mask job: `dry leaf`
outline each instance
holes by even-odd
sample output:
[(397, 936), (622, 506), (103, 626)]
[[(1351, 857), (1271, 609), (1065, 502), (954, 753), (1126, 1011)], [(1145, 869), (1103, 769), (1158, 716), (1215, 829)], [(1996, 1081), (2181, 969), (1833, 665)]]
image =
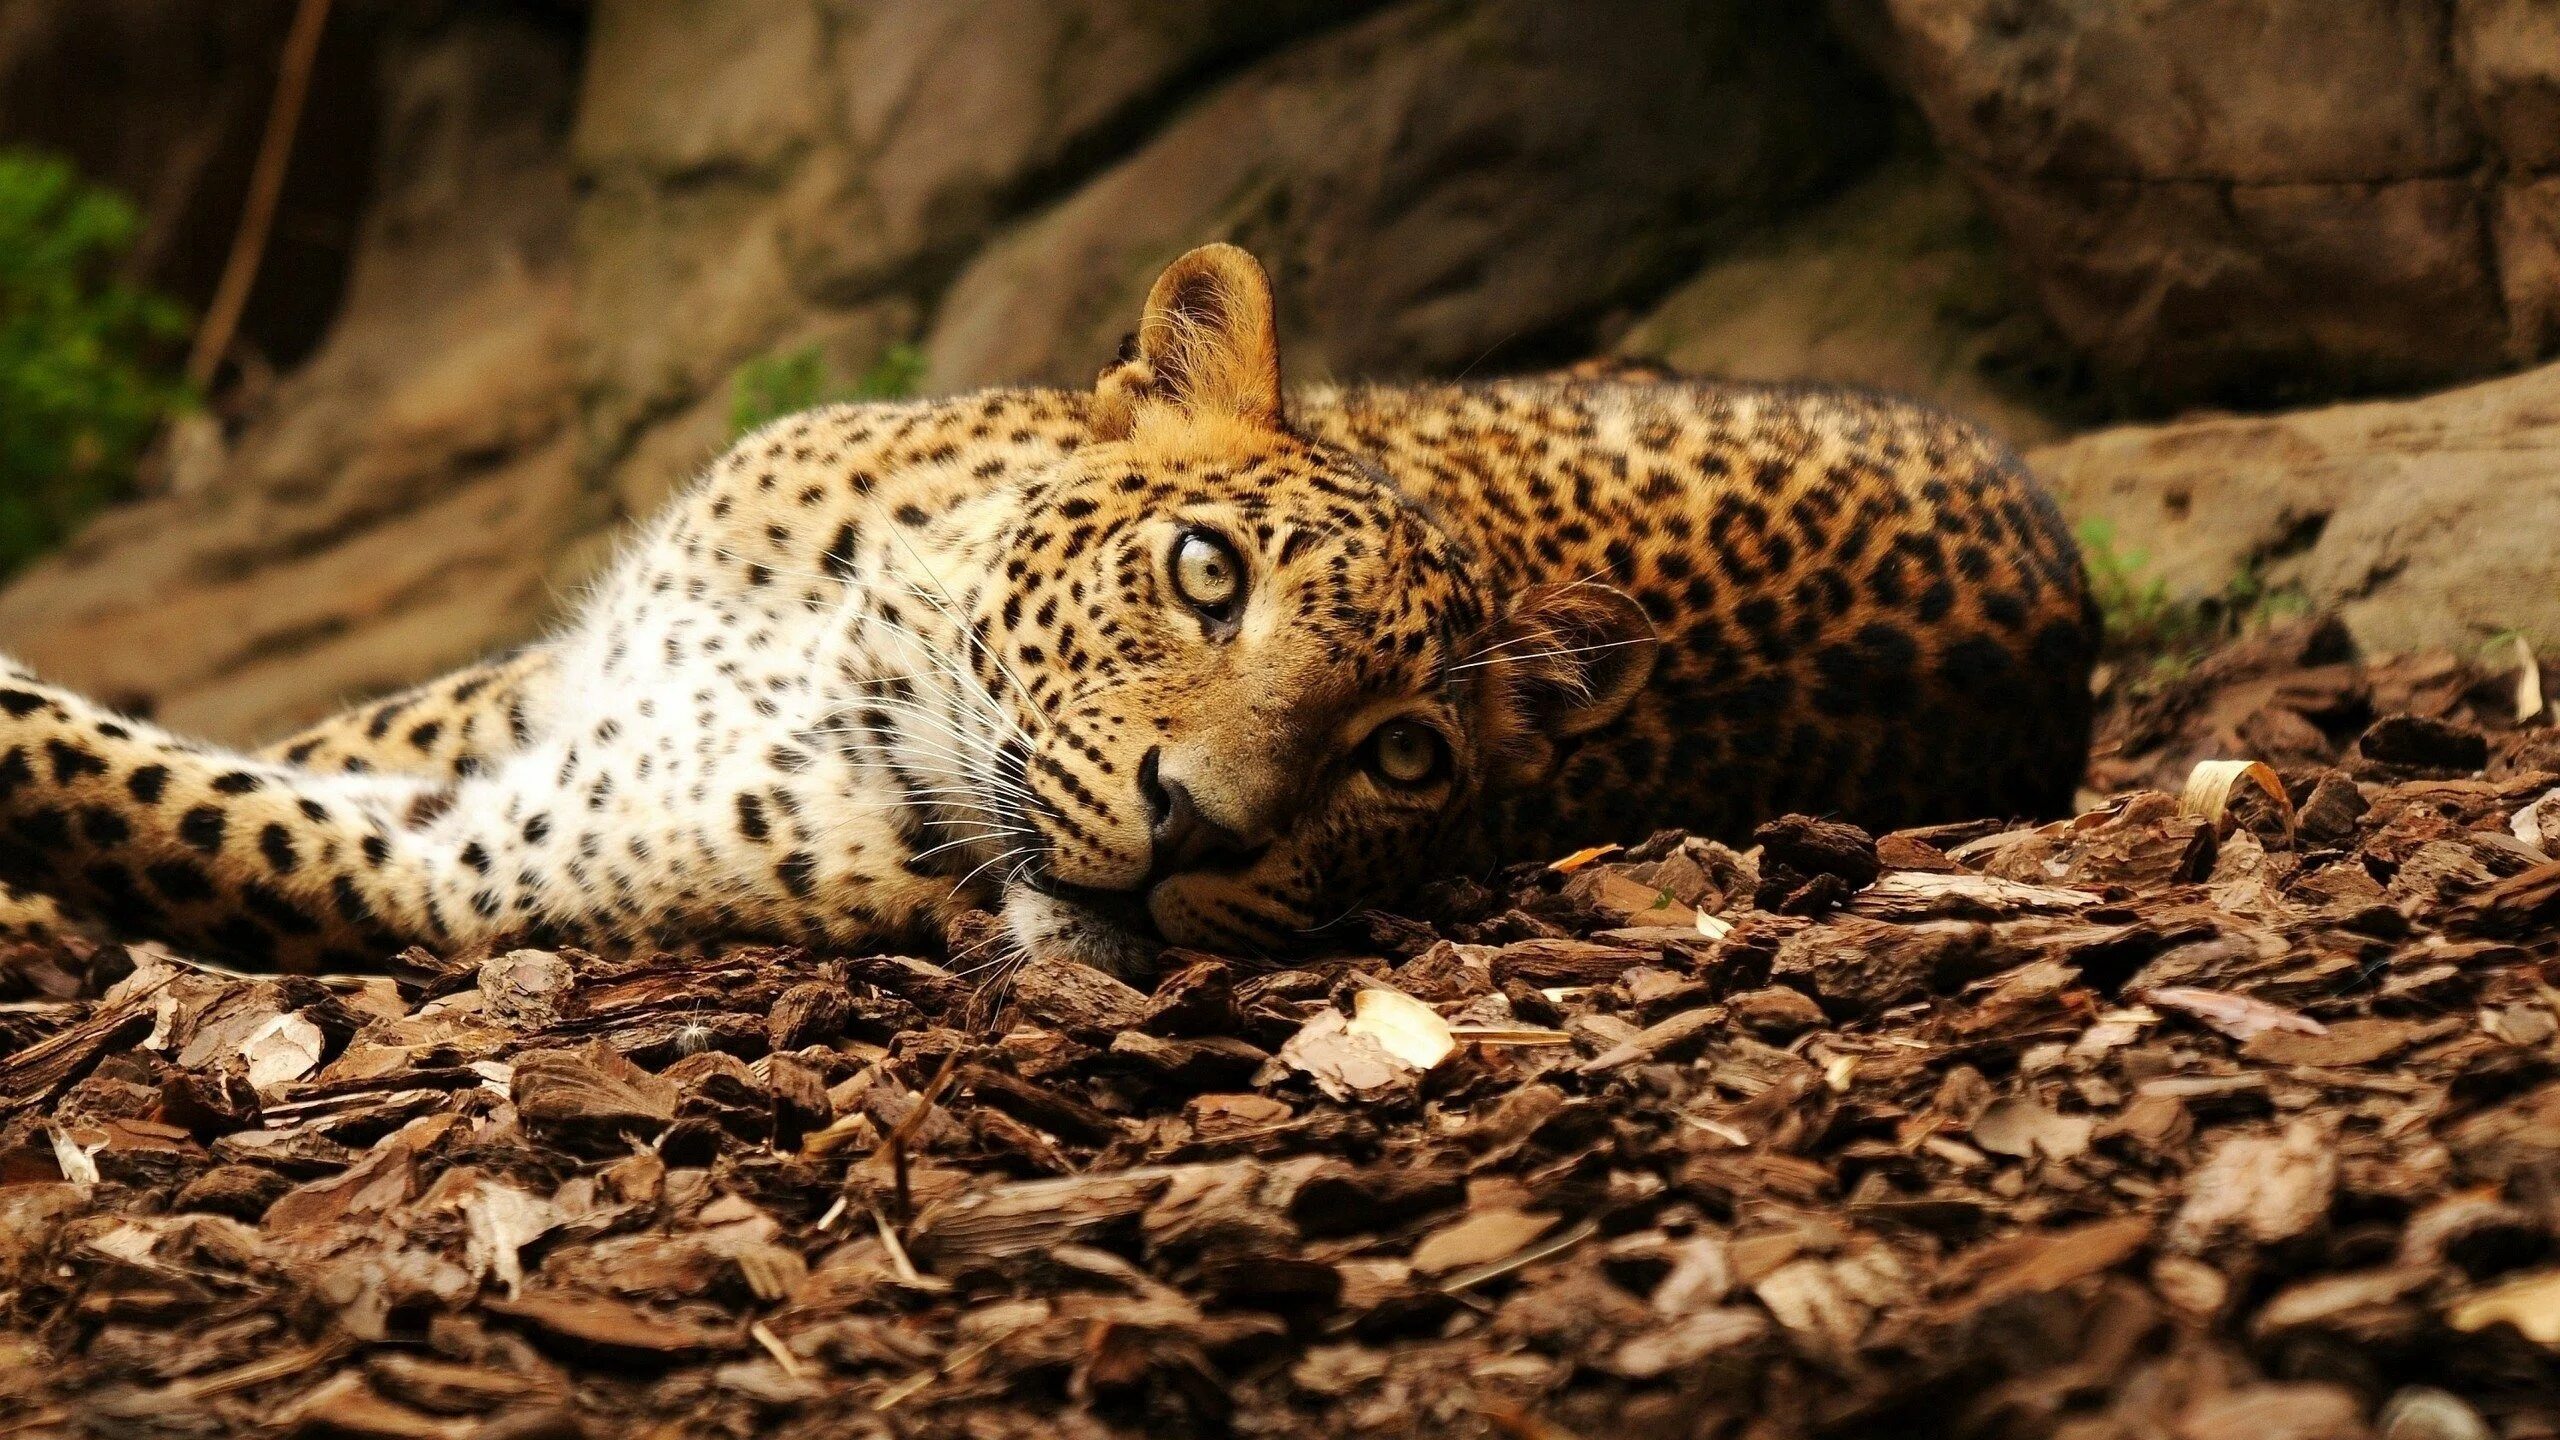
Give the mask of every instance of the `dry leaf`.
[(1453, 1025), (1448, 1028), (1452, 1037), (1460, 1042), (1486, 1045), (1537, 1048), (1567, 1046), (1573, 1043), (1572, 1036), (1565, 1031), (1536, 1027), (1509, 1027), (1485, 1025)]
[(2560, 846), (2560, 788), (2553, 788), (2516, 811), (2510, 821), (2510, 831), (2520, 841), (2548, 855)]
[(1506, 1258), (1544, 1235), (1555, 1223), (1556, 1216), (1505, 1208), (1489, 1208), (1475, 1212), (1427, 1236), (1409, 1258), (1412, 1270), (1420, 1276), (1435, 1277)]
[(1765, 1313), (1740, 1306), (1708, 1308), (1692, 1312), (1677, 1321), (1627, 1340), (1605, 1363), (1605, 1368), (1632, 1379), (1654, 1379), (1677, 1372), (1693, 1374), (1719, 1356), (1733, 1356), (1746, 1361), (1768, 1338), (1773, 1328)]
[(2146, 990), (2139, 998), (2146, 1003), (2181, 1012), (2242, 1043), (2269, 1031), (2286, 1030), (2309, 1035), (2326, 1034), (2326, 1026), (2309, 1016), (2252, 997), (2185, 986), (2175, 986)]
[(519, 1293), (524, 1278), (519, 1251), (563, 1222), (566, 1217), (555, 1203), (479, 1174), (468, 1174), (458, 1183), (453, 1183), (456, 1172), (449, 1172), (430, 1197), (434, 1208), (450, 1208), (463, 1214), (469, 1225), (464, 1264), (477, 1276), (495, 1276), (511, 1298)]
[(94, 1150), (103, 1147), (103, 1140), (98, 1145), (82, 1146), (65, 1129), (49, 1128), (48, 1133), (56, 1163), (64, 1180), (85, 1195), (99, 1183), (101, 1176), (94, 1158)]
[(2423, 1029), (2414, 1023), (2379, 1018), (2350, 1019), (2316, 1034), (2289, 1027), (2263, 1032), (2246, 1043), (2242, 1052), (2250, 1059), (2266, 1063), (2323, 1067), (2349, 1067), (2375, 1064), (2408, 1048), (2420, 1038)]
[(2102, 898), (2093, 891), (2023, 882), (1996, 876), (1920, 871), (1898, 871), (1886, 873), (1851, 901), (1848, 908), (1855, 913), (1895, 920), (1945, 916), (1999, 920), (2024, 913), (2079, 910), (2099, 904)]
[(2280, 1136), (2234, 1135), (2224, 1139), (2189, 1177), (2186, 1200), (2173, 1220), (2167, 1239), (2172, 1249), (2189, 1254), (2200, 1253), (2229, 1238), (2260, 1246), (2288, 1241), (2317, 1227), (2329, 1211), (2336, 1189), (2338, 1163), (2331, 1137), (2316, 1125), (2298, 1121)]
[(325, 1050), (325, 1036), (318, 1026), (297, 1012), (275, 1016), (240, 1045), (239, 1053), (246, 1064), (249, 1084), (262, 1098), (318, 1067)]
[(1972, 1125), (1972, 1139), (1986, 1151), (2026, 1160), (2038, 1155), (2057, 1161), (2073, 1159), (2087, 1151), (2095, 1123), (2091, 1118), (2061, 1115), (2030, 1099), (2010, 1096), (1993, 1102)]
[(2528, 1339), (2547, 1347), (2560, 1350), (2560, 1269), (2541, 1271), (2497, 1285), (2468, 1298), (2448, 1309), (2447, 1321), (2456, 1328), (2469, 1333), (2502, 1323), (2509, 1324)]
[(685, 1321), (657, 1317), (623, 1302), (597, 1294), (557, 1291), (483, 1301), (484, 1310), (525, 1321), (573, 1349), (643, 1360), (735, 1348), (735, 1338)]
[(1354, 996), (1354, 1014), (1347, 1028), (1350, 1033), (1367, 1036), (1392, 1055), (1418, 1070), (1429, 1070), (1447, 1058), (1458, 1047), (1450, 1026), (1432, 1007), (1391, 987), (1379, 985), (1362, 989)]
[(1308, 1075), (1320, 1091), (1338, 1101), (1356, 1098), (1369, 1101), (1384, 1099), (1410, 1088), (1421, 1074), (1421, 1069), (1386, 1049), (1373, 1035), (1352, 1031), (1350, 1019), (1328, 1006), (1313, 1017), (1279, 1049), (1276, 1060)]
[(2208, 760), (2198, 762), (2191, 771), (2178, 805), (2181, 813), (2209, 819), (2218, 827), (2224, 825), (2233, 789), (2245, 783), (2266, 796), (2282, 816), (2288, 833), (2294, 824), (2294, 809), (2278, 774), (2264, 762), (2251, 760)]
[(1578, 850), (1550, 864), (1548, 868), (1551, 872), (1562, 875), (1570, 875), (1605, 857), (1618, 853), (1624, 849), (1623, 845), (1612, 843)]

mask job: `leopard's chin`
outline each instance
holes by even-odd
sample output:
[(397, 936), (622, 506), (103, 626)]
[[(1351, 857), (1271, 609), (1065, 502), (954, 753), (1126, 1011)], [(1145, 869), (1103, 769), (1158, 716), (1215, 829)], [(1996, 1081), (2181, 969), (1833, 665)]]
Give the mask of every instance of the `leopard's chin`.
[(1166, 941), (1154, 931), (1141, 896), (1133, 893), (1090, 891), (1054, 885), (1015, 884), (1006, 893), (1001, 911), (1012, 942), (1024, 955), (1064, 957), (1129, 982), (1153, 977)]

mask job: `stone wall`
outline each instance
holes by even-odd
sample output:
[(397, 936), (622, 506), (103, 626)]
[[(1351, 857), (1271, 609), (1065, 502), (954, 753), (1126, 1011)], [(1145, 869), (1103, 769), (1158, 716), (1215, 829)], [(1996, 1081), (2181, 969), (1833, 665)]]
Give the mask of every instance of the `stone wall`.
[(2299, 403), (2348, 393), (2413, 390), (2511, 367), (2560, 349), (2560, 6), (2533, 0), (1878, 0), (1887, 60), (1982, 199), (2054, 323), (2142, 405)]
[(2220, 601), (2242, 580), (2251, 593), (2288, 592), (2341, 615), (2360, 644), (2377, 653), (2444, 647), (2478, 655), (2503, 636), (2522, 634), (2546, 649), (2560, 644), (2560, 569), (2553, 560), (2560, 529), (2560, 364), (2417, 399), (2345, 404), (2278, 416), (2210, 416), (2102, 431), (2035, 450), (2027, 458), (2077, 518), (2101, 526), (2119, 552), (2181, 604)]
[[(1288, 0), (1235, 6), (1136, 0), (597, 0), (578, 41), (553, 7), (463, 0), (395, 7), (350, 0), (340, 14), (371, 52), (368, 99), (315, 110), (302, 142), (351, 126), (373, 136), (344, 297), (315, 353), (267, 393), (234, 397), (218, 452), (194, 460), (189, 491), (127, 506), (0, 592), (0, 642), (52, 673), (220, 738), (248, 738), (529, 634), (606, 552), (616, 523), (651, 507), (725, 443), (739, 367), (810, 346), (848, 380), (903, 343), (922, 347), (934, 391), (1029, 379), (1082, 383), (1108, 358), (1159, 263), (1191, 244), (1222, 236), (1255, 246), (1281, 278), (1294, 373), (1462, 372), (1586, 354), (1704, 259), (1871, 165), (1888, 140), (1887, 96), (1809, 12), (1732, 0)], [(0, 51), (41, 74), (100, 64), (82, 36), (184, 31), (167, 0), (65, 0)], [(198, 20), (245, 54), (263, 53), (288, 6), (260, 3)], [(55, 129), (113, 125), (144, 97), (109, 86)], [(227, 105), (255, 122), (268, 70), (234, 64)], [(141, 190), (160, 172), (103, 165)]]
[(626, 505), (645, 507), (723, 438), (729, 376), (754, 356), (813, 343), (853, 375), (899, 340), (923, 346), (930, 391), (1027, 380), (1082, 384), (1108, 359), (1160, 264), (1194, 243), (1223, 237), (1253, 247), (1275, 271), (1296, 375), (1445, 372), (1588, 352), (1603, 320), (1658, 293), (1719, 243), (1833, 185), (1881, 152), (1886, 105), (1809, 15), (1693, 0), (1416, 0), (1187, 7), (1133, 0), (862, 7), (793, 0), (742, 21), (736, 6), (607, 0), (599, 6), (576, 156), (589, 191), (580, 211), (585, 400), (596, 457)]
[(564, 146), (575, 94), (577, 50), (555, 27), (486, 9), (389, 35), (380, 54), (383, 133), (343, 302), (318, 351), (253, 404), (187, 489), (111, 510), (68, 547), (0, 590), (0, 645), (53, 674), (201, 733), (233, 738), (271, 733), (344, 697), (380, 691), (530, 633), (551, 609), (561, 547), (608, 518), (580, 478), (571, 241), (573, 186)]
[[(1874, 384), (1933, 397), (2028, 445), (2060, 441), (2109, 416), (2200, 401), (2260, 406), (2431, 387), (2527, 363), (2560, 347), (2560, 9), (2541, 0), (1581, 0), (1282, 0), (1239, 6), (1144, 0), (430, 0), (340, 0), (241, 372), (180, 466), (186, 486), (110, 513), (64, 552), (0, 589), (0, 643), (54, 673), (222, 739), (260, 735), (534, 632), (605, 555), (617, 524), (652, 507), (726, 441), (741, 367), (809, 351), (846, 384), (894, 353), (919, 355), (928, 391), (1025, 380), (1082, 383), (1111, 352), (1161, 262), (1208, 238), (1246, 243), (1276, 272), (1293, 377), (1497, 373), (1614, 349), (1713, 374)], [(2202, 595), (2250, 566), (2357, 609), (2361, 630), (2385, 643), (2463, 643), (2509, 625), (2560, 641), (2560, 616), (2476, 578), (2482, 555), (2517, 564), (2496, 487), (2560, 469), (2560, 438), (2529, 422), (2531, 385), (2505, 410), (2468, 394), (2415, 408), (2105, 434), (2038, 452), (2077, 504)], [(25, 0), (0, 6), (0, 139), (54, 143), (147, 203), (146, 272), (199, 301), (220, 261), (289, 5), (280, 0)], [(2451, 437), (2423, 464), (2400, 433)], [(2379, 510), (2397, 476), (2426, 482)]]

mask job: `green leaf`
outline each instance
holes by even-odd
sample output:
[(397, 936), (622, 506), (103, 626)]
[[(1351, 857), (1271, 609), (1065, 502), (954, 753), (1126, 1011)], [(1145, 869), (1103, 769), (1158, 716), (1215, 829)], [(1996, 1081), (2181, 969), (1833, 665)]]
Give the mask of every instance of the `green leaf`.
[(129, 492), (142, 450), (172, 412), (192, 402), (174, 367), (188, 321), (181, 308), (122, 279), (116, 271), (139, 229), (139, 217), (124, 199), (84, 183), (64, 160), (24, 150), (0, 150), (0, 576), (64, 539), (90, 511)]
[(901, 341), (890, 346), (850, 385), (839, 384), (830, 374), (823, 354), (816, 345), (765, 355), (740, 366), (733, 377), (731, 390), (730, 435), (733, 440), (778, 418), (831, 403), (888, 401), (909, 398), (923, 378), (926, 358), (917, 346)]

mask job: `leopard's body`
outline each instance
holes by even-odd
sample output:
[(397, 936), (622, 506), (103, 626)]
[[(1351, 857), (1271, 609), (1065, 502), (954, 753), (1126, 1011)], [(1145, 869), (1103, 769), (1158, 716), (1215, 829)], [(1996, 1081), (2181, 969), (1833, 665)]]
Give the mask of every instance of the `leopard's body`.
[(1162, 939), (1248, 953), (1278, 949), (1458, 855), (1534, 855), (1674, 824), (1729, 835), (1784, 809), (1836, 812), (1874, 824), (2058, 810), (2072, 793), (2086, 736), (2094, 623), (2075, 551), (2054, 509), (1996, 441), (1922, 406), (1851, 392), (1599, 377), (1305, 391), (1282, 414), (1267, 288), (1242, 254), (1217, 246), (1184, 259), (1160, 282), (1132, 353), (1092, 393), (1026, 390), (808, 412), (747, 437), (648, 527), (558, 635), (516, 655), (352, 711), (251, 757), (189, 744), (13, 670), (0, 688), (0, 875), (130, 930), (257, 964), (363, 966), (406, 942), (456, 949), (525, 936), (613, 944), (750, 936), (859, 947), (930, 940), (958, 908), (1001, 903), (1016, 942), (1128, 968)]

